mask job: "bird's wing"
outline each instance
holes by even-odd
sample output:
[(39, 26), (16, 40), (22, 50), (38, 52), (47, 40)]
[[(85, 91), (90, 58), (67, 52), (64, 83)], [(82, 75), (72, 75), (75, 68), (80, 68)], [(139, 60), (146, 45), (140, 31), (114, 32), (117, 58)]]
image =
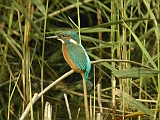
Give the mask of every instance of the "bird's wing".
[(88, 61), (89, 58), (88, 57), (86, 54), (86, 52), (82, 46), (80, 45), (73, 45), (75, 46), (71, 46), (68, 48), (68, 52), (71, 60), (74, 62), (78, 69), (83, 70), (85, 71), (87, 66), (87, 63), (91, 61)]

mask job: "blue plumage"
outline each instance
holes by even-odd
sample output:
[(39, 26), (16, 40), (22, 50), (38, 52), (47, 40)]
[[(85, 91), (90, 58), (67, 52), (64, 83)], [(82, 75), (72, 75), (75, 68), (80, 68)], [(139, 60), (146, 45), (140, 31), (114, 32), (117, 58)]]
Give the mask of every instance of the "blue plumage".
[(66, 47), (68, 48), (68, 52), (71, 60), (75, 63), (76, 67), (80, 70), (83, 70), (84, 72), (84, 77), (87, 83), (88, 81), (88, 77), (91, 67), (90, 60), (85, 50), (81, 44), (75, 45), (73, 46), (72, 44), (68, 44)]
[(80, 43), (79, 38), (77, 33), (73, 31), (66, 31), (62, 33), (57, 36), (47, 37), (50, 38), (56, 38), (62, 42), (62, 51), (65, 59), (72, 69), (76, 70), (75, 71), (80, 73), (87, 83), (88, 81), (88, 77), (91, 67), (90, 59), (89, 58), (86, 51)]

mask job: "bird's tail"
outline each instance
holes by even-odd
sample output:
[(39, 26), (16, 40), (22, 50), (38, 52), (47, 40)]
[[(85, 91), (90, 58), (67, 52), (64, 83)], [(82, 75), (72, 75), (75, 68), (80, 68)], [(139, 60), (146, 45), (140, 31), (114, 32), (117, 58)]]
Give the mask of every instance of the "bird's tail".
[(88, 81), (89, 72), (85, 71), (84, 74), (84, 78), (87, 83)]

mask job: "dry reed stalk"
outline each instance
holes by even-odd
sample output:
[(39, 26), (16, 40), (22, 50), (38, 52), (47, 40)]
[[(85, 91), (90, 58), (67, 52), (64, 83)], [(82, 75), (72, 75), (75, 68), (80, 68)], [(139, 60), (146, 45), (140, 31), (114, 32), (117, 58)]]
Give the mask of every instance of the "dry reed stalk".
[(45, 107), (44, 116), (44, 120), (52, 120), (52, 105), (48, 102), (46, 102)]
[(64, 96), (67, 109), (69, 117), (70, 120), (72, 119), (72, 117), (69, 104), (68, 101), (67, 95), (64, 93)]

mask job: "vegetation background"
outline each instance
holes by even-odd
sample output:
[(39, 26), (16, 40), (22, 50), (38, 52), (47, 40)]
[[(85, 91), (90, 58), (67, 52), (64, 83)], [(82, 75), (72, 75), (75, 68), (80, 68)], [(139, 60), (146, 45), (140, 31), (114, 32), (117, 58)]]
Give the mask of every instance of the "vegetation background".
[[(0, 0), (0, 120), (15, 120), (20, 118), (34, 93), (39, 93), (52, 82), (71, 69), (64, 60), (61, 50), (61, 43), (56, 40), (47, 40), (45, 37), (57, 34), (65, 30), (73, 30), (81, 34), (82, 43), (90, 58), (96, 64), (92, 64), (92, 68), (89, 79), (94, 85), (92, 89), (87, 93), (93, 97), (92, 101), (93, 113), (90, 109), (91, 117), (96, 120), (97, 113), (101, 112), (104, 119), (159, 119), (160, 91), (160, 78), (159, 74), (160, 66), (160, 18), (160, 0), (72, 0)], [(63, 93), (67, 93), (73, 119), (84, 119), (83, 89), (81, 82), (81, 75), (74, 73), (60, 82), (41, 97), (31, 108), (30, 115), (25, 119), (43, 119), (44, 105), (47, 100), (52, 106), (52, 119), (64, 119), (68, 118), (67, 110), (64, 103)], [(102, 108), (99, 101), (97, 102), (97, 84), (101, 85), (101, 96)], [(77, 118), (78, 109), (80, 111)]]

